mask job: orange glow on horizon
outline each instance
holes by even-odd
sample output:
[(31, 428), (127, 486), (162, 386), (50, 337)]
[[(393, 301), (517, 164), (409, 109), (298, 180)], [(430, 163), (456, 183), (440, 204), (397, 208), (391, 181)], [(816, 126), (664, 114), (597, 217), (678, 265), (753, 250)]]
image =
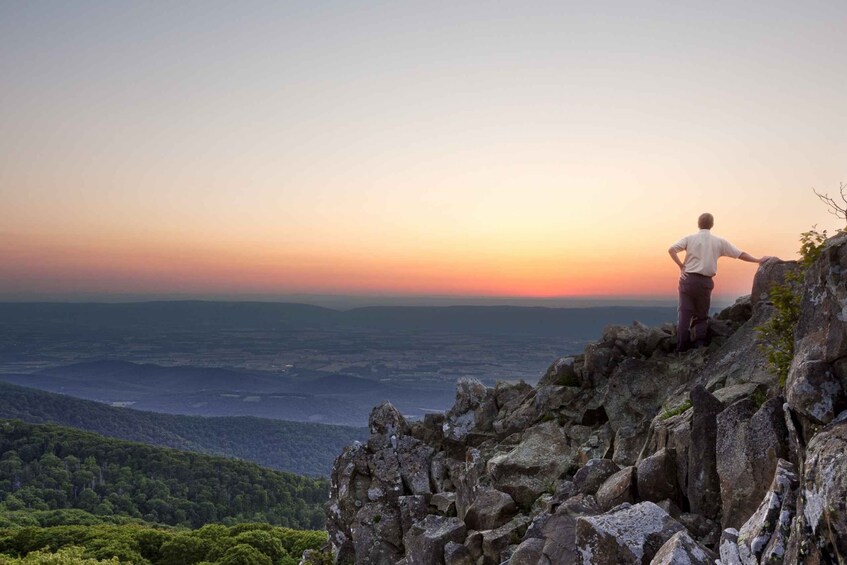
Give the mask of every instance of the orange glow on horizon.
[[(625, 297), (670, 298), (676, 295), (676, 269), (661, 247), (646, 255), (611, 262), (604, 254), (593, 256), (581, 252), (559, 255), (552, 251), (485, 253), (475, 249), (454, 249), (443, 252), (399, 254), (395, 252), (366, 249), (317, 252), (309, 249), (285, 250), (246, 245), (171, 245), (165, 248), (161, 242), (118, 241), (59, 244), (50, 239), (34, 238), (16, 245), (0, 245), (0, 272), (6, 293), (21, 292), (39, 293), (60, 292), (131, 294), (179, 293), (186, 294), (328, 294), (418, 296), (423, 295), (544, 298), (581, 297)], [(756, 267), (722, 259), (716, 294), (737, 295), (748, 293)]]

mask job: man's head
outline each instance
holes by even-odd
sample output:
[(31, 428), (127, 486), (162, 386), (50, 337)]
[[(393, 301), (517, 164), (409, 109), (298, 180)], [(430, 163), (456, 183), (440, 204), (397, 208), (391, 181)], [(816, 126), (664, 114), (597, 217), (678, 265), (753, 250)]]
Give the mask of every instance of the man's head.
[(712, 214), (708, 213), (704, 213), (699, 216), (698, 221), (698, 225), (699, 229), (711, 229), (714, 224), (714, 218)]

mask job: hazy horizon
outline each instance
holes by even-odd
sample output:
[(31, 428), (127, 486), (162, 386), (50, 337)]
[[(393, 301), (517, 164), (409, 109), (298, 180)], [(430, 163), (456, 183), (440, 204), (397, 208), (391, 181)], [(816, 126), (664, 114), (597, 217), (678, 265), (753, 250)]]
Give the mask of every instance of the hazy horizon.
[[(599, 296), (534, 298), (530, 297), (440, 296), (412, 296), (326, 295), (297, 294), (293, 295), (184, 295), (172, 294), (150, 295), (68, 295), (56, 294), (39, 297), (0, 295), (0, 303), (38, 304), (43, 303), (94, 304), (117, 304), (159, 302), (227, 302), (288, 303), (312, 305), (341, 310), (373, 306), (424, 307), (469, 306), (506, 306), (560, 308), (623, 307), (677, 307), (677, 297), (669, 298)], [(717, 295), (712, 298), (712, 309), (728, 307), (739, 297)]]

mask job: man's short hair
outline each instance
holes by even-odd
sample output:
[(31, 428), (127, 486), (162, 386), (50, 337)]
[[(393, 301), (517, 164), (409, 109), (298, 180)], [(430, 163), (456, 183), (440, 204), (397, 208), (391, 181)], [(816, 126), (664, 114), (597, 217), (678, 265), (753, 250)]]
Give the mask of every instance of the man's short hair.
[(704, 213), (699, 216), (698, 221), (698, 225), (699, 229), (711, 229), (714, 224), (714, 218), (712, 214), (708, 213)]

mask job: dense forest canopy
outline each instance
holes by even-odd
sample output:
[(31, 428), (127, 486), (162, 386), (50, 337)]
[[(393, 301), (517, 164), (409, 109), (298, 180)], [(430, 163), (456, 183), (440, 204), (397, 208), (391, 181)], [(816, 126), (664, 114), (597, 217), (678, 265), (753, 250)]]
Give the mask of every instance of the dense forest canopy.
[(263, 468), (246, 462), (117, 440), (54, 425), (34, 425), (15, 420), (0, 420), (0, 511), (78, 509), (100, 516), (126, 516), (154, 523), (195, 527), (214, 522), (232, 523), (254, 521), (301, 529), (323, 529), (324, 518), (321, 506), (326, 499), (328, 487), (325, 480), (304, 477)]

